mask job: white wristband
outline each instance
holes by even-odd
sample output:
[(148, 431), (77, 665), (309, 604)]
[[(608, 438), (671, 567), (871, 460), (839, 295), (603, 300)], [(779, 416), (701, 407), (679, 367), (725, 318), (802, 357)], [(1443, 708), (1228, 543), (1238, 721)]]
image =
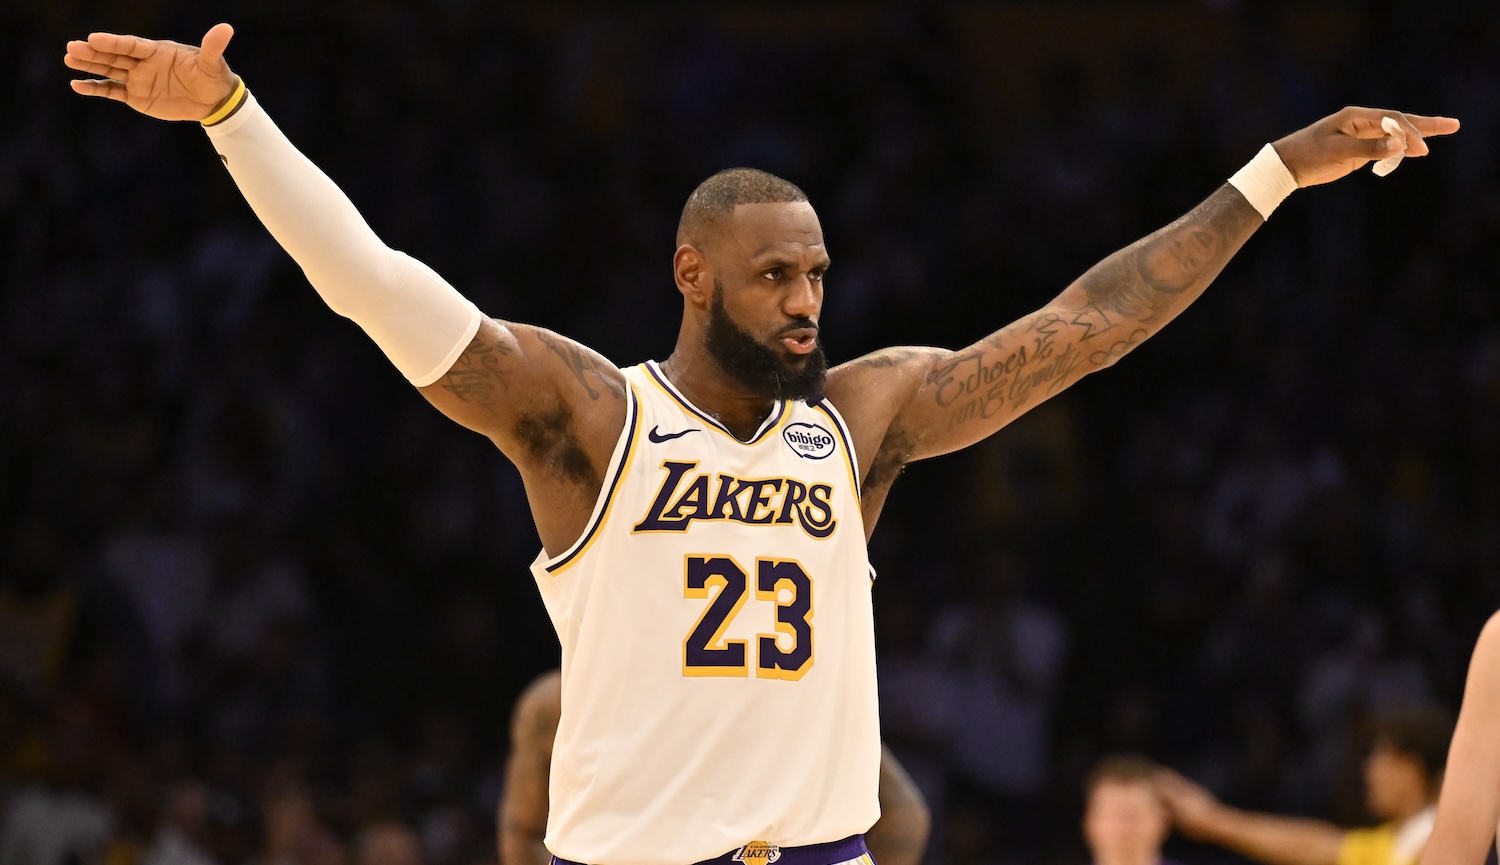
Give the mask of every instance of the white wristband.
[(1266, 220), (1283, 200), (1298, 188), (1296, 180), (1271, 144), (1266, 144), (1253, 159), (1233, 175), (1228, 180)]
[(240, 190), (271, 234), (302, 268), (311, 284), (334, 311), (353, 320), (371, 337), (404, 376), (417, 386), (429, 385), (445, 375), (476, 334), (483, 318), (477, 308), (430, 268), (381, 242), (337, 186), (292, 145), (250, 94), (236, 112), (205, 130)]

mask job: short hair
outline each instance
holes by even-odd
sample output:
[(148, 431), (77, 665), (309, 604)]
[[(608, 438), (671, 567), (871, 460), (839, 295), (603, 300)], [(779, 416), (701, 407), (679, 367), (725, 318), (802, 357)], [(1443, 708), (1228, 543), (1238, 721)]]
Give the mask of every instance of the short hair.
[(807, 195), (795, 184), (764, 171), (752, 168), (733, 168), (720, 171), (703, 181), (688, 197), (680, 218), (676, 240), (678, 246), (690, 243), (701, 242), (701, 238), (721, 227), (731, 216), (736, 206), (742, 204), (807, 202)]
[(1085, 798), (1090, 797), (1098, 787), (1108, 783), (1151, 785), (1153, 780), (1159, 769), (1158, 764), (1146, 757), (1131, 754), (1107, 756), (1096, 763), (1087, 778), (1084, 788)]
[(1398, 707), (1382, 711), (1373, 718), (1371, 726), (1372, 746), (1389, 748), (1418, 762), (1431, 783), (1439, 778), (1444, 770), (1455, 723), (1453, 716), (1446, 708), (1432, 705)]

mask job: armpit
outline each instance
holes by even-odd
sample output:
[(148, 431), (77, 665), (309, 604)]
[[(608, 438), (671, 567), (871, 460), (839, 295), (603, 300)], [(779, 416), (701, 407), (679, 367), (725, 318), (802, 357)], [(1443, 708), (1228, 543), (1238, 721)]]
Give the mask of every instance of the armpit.
[(564, 404), (549, 410), (525, 413), (515, 422), (514, 431), (516, 440), (524, 450), (527, 458), (535, 465), (544, 468), (548, 474), (590, 488), (598, 488), (602, 482), (602, 474), (593, 464), (578, 438), (575, 427), (572, 409)]

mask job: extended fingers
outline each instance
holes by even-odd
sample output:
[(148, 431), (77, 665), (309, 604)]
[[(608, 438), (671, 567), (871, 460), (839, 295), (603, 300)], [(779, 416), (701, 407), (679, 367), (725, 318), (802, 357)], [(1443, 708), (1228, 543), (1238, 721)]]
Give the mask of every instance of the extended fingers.
[(87, 44), (97, 50), (107, 53), (125, 55), (138, 59), (148, 58), (157, 51), (158, 43), (154, 40), (149, 40), (130, 35), (96, 32), (90, 34), (87, 39)]
[(86, 42), (75, 40), (67, 43), (65, 59), (65, 64), (72, 60), (101, 64), (129, 71), (139, 64), (139, 60), (131, 56), (102, 51)]
[(113, 99), (119, 101), (125, 101), (127, 97), (127, 90), (125, 85), (111, 80), (72, 80), (70, 84), (73, 90), (82, 95)]
[(1431, 149), (1425, 142), (1425, 137), (1447, 135), (1458, 131), (1460, 125), (1458, 119), (1438, 116), (1427, 116), (1404, 113), (1391, 112), (1384, 116), (1398, 124), (1404, 134), (1405, 155), (1419, 157), (1428, 155)]
[(1407, 113), (1403, 115), (1407, 123), (1418, 130), (1424, 136), (1436, 136), (1452, 134), (1460, 130), (1460, 122), (1455, 118), (1440, 116), (1427, 116)]
[(1347, 149), (1367, 159), (1379, 160), (1398, 154), (1417, 157), (1429, 155), (1430, 150), (1425, 141), (1425, 136), (1449, 134), (1458, 130), (1458, 120), (1445, 117), (1430, 117), (1377, 109), (1352, 107), (1334, 116), (1338, 130), (1350, 139)]
[(64, 64), (70, 68), (93, 75), (122, 82), (125, 80), (128, 70), (105, 63), (82, 60), (70, 54), (64, 56)]

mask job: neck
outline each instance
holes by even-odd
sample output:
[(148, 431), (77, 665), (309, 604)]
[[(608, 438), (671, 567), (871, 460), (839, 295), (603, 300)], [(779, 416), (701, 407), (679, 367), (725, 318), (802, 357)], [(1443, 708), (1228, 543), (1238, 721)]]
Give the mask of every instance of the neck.
[(771, 413), (777, 403), (775, 399), (759, 394), (750, 393), (746, 388), (729, 378), (712, 358), (705, 355), (686, 352), (679, 347), (660, 367), (670, 382), (696, 407), (710, 414), (740, 440), (748, 440)]

